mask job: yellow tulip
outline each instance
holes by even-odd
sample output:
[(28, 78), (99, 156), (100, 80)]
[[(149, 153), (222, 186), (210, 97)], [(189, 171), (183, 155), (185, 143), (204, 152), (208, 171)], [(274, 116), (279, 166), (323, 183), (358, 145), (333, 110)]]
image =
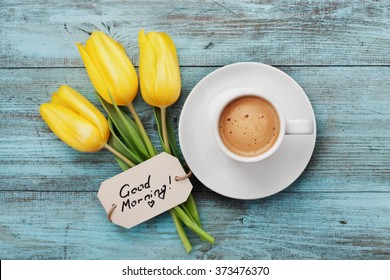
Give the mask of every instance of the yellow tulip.
[(178, 59), (174, 43), (170, 37), (165, 33), (150, 32), (145, 35), (143, 30), (141, 30), (138, 35), (140, 51), (139, 70), (141, 93), (144, 100), (150, 105), (162, 108), (167, 107), (176, 102), (180, 95), (181, 85), (180, 73)]
[(129, 105), (134, 99), (138, 90), (138, 81), (137, 74), (132, 63), (128, 57), (123, 46), (107, 35), (99, 31), (94, 31), (84, 46), (79, 43), (76, 44), (81, 56), (90, 79), (96, 90), (103, 99), (111, 104), (113, 103), (109, 94), (111, 94), (117, 105)]
[(77, 150), (83, 152), (93, 152), (98, 151), (105, 147), (109, 137), (110, 133), (107, 120), (101, 112), (83, 96), (68, 86), (63, 85), (53, 94), (51, 103), (45, 103), (40, 106), (40, 114), (49, 127), (63, 142)]

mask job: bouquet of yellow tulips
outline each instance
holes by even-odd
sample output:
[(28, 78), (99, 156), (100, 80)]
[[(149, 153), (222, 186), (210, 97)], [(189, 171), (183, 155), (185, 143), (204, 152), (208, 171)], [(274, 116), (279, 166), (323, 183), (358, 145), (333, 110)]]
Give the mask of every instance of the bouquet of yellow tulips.
[[(77, 46), (89, 77), (97, 93), (99, 99), (108, 116), (108, 119), (82, 95), (70, 87), (65, 85), (61, 86), (52, 96), (51, 102), (42, 104), (40, 108), (40, 114), (51, 130), (64, 142), (80, 152), (96, 152), (104, 148), (113, 153), (122, 171), (130, 168), (156, 155), (157, 151), (145, 130), (139, 118), (133, 105), (133, 101), (137, 94), (139, 85), (136, 71), (123, 46), (112, 38), (99, 31), (94, 31), (84, 45), (78, 43)], [(181, 83), (179, 65), (174, 43), (170, 37), (164, 33), (152, 32), (145, 34), (142, 29), (139, 33), (140, 58), (139, 65), (139, 74), (141, 93), (146, 103), (153, 106), (158, 130), (164, 151), (180, 158), (180, 152), (176, 142), (174, 131), (167, 115), (167, 108), (178, 100), (181, 89)], [(183, 224), (200, 236), (200, 238), (214, 244), (214, 238), (203, 230), (193, 196), (191, 194), (186, 202), (171, 209), (170, 212), (176, 227), (179, 236), (187, 252), (191, 251), (192, 247), (184, 229)], [(130, 114), (126, 113), (124, 106), (128, 108)]]

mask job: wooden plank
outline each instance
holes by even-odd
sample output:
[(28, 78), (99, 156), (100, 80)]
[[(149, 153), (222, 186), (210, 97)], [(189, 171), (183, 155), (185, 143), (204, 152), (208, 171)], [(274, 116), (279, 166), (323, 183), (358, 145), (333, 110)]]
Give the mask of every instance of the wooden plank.
[(299, 0), (285, 1), (236, 1), (232, 0), (214, 1), (160, 1), (89, 1), (85, 3), (78, 3), (68, 0), (47, 3), (42, 0), (5, 0), (0, 2), (0, 67), (73, 67), (82, 65), (75, 45), (77, 41), (84, 42), (92, 31), (101, 30), (111, 35), (125, 46), (134, 63), (138, 63), (137, 33), (140, 29), (164, 31), (169, 33), (176, 43), (181, 64), (188, 66), (218, 66), (240, 61), (258, 61), (275, 65), (390, 65), (390, 32), (390, 3), (386, 0), (371, 1), (361, 0), (352, 1), (346, 0), (335, 1), (317, 0), (308, 2)]
[(240, 201), (223, 198), (211, 193), (199, 193), (196, 197), (204, 227), (216, 237), (216, 245), (212, 246), (199, 240), (196, 236), (190, 235), (195, 250), (191, 253), (186, 255), (177, 236), (170, 216), (166, 213), (129, 230), (112, 225), (107, 221), (104, 211), (94, 193), (86, 192), (4, 192), (0, 193), (0, 245), (0, 259), (390, 259), (390, 222), (388, 218), (390, 193), (362, 193), (340, 194), (334, 193), (318, 194), (312, 193), (290, 194), (284, 193), (259, 201)]
[[(390, 84), (387, 78), (390, 74), (390, 68), (378, 67), (374, 68), (346, 67), (287, 67), (281, 68), (291, 75), (302, 85), (312, 102), (316, 113), (318, 129), (318, 139), (313, 157), (308, 167), (299, 180), (286, 190), (287, 192), (350, 191), (389, 191), (390, 171), (389, 126)], [(56, 90), (61, 83), (68, 83), (83, 93), (98, 106), (97, 101), (84, 69), (17, 69), (2, 69), (0, 73), (0, 91), (2, 95), (0, 102), (0, 140), (2, 148), (0, 152), (0, 190), (96, 191), (100, 183), (120, 171), (109, 153), (95, 154), (82, 154), (66, 146), (52, 134), (38, 114), (40, 104), (49, 100), (52, 91)], [(177, 126), (181, 108), (192, 87), (204, 76), (211, 72), (214, 68), (182, 67), (183, 87), (182, 96), (172, 109), (173, 120)], [(152, 138), (153, 142), (158, 144), (151, 110), (139, 97), (135, 105)]]

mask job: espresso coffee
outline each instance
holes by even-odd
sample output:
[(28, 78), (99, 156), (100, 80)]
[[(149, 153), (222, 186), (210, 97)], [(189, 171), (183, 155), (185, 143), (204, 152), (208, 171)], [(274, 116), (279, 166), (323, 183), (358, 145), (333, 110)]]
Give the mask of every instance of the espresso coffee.
[(227, 148), (236, 155), (246, 157), (252, 157), (260, 155), (269, 150), (275, 143), (279, 135), (280, 125), (278, 114), (274, 107), (266, 100), (260, 97), (250, 95), (237, 98), (228, 104), (223, 110), (219, 120), (219, 133), (222, 141)]

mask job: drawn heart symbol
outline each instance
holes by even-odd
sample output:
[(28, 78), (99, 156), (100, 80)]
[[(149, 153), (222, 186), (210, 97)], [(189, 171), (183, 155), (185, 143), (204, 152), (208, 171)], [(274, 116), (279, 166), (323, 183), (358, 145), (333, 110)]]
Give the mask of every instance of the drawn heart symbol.
[(158, 197), (163, 200), (165, 197), (166, 192), (164, 188), (163, 191), (162, 189), (159, 193), (158, 191)]
[(155, 203), (155, 201), (153, 200), (149, 201), (148, 200), (148, 204), (152, 209)]

